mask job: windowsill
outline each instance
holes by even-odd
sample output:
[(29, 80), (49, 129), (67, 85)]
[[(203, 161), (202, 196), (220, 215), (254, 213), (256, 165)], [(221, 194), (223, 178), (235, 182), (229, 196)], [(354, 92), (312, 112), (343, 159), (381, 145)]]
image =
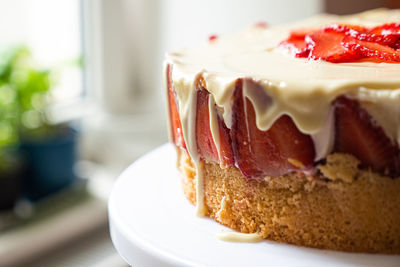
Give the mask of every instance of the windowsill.
[[(107, 205), (105, 200), (97, 197), (92, 193), (88, 193), (87, 197), (83, 198), (76, 203), (70, 203), (69, 206), (62, 207), (64, 203), (61, 198), (68, 202), (72, 202), (70, 193), (63, 196), (57, 195), (51, 196), (47, 204), (38, 215), (30, 221), (3, 232), (0, 241), (0, 266), (23, 266), (27, 263), (41, 257), (44, 258), (53, 250), (64, 246), (69, 242), (80, 238), (88, 233), (100, 228), (104, 228), (107, 224)], [(91, 182), (97, 183), (97, 177), (92, 177)]]

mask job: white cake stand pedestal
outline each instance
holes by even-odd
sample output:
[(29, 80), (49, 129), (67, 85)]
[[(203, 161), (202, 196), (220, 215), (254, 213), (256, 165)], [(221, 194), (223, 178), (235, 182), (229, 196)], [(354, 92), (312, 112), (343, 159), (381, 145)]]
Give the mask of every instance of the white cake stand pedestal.
[(216, 234), (222, 230), (230, 230), (207, 218), (200, 218), (195, 216), (195, 208), (185, 198), (182, 191), (179, 177), (175, 167), (175, 152), (172, 145), (166, 144), (149, 153), (138, 160), (122, 173), (116, 182), (109, 200), (109, 215), (111, 236), (114, 244), (120, 255), (131, 265), (139, 267), (186, 266), (228, 266), (232, 267), (271, 266), (305, 266), (309, 267), (316, 266), (332, 267), (343, 266), (400, 266), (400, 256), (347, 253), (298, 247), (269, 241), (264, 241), (257, 243), (234, 243), (221, 241), (216, 238)]

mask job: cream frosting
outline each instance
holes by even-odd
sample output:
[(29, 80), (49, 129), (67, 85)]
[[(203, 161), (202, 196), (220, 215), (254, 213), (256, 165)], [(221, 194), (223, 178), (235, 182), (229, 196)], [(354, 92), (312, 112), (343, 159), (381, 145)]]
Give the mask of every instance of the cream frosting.
[[(334, 23), (340, 23), (372, 26), (390, 22), (400, 22), (400, 10), (380, 9), (349, 16), (320, 15), (300, 22), (267, 28), (254, 26), (234, 35), (218, 38), (209, 42), (168, 54), (166, 62), (173, 65), (172, 78), (178, 99), (184, 137), (190, 155), (196, 164), (198, 159), (194, 127), (196, 104), (196, 97), (194, 83), (196, 76), (202, 75), (206, 83), (206, 87), (210, 93), (210, 105), (215, 103), (222, 111), (222, 115), (227, 127), (231, 127), (231, 108), (235, 82), (239, 78), (244, 78), (243, 94), (251, 101), (255, 108), (257, 128), (267, 130), (283, 114), (288, 114), (302, 132), (312, 136), (316, 150), (316, 159), (321, 159), (331, 152), (333, 136), (333, 119), (331, 103), (338, 96), (344, 94), (360, 99), (361, 104), (365, 107), (393, 141), (400, 142), (400, 64), (364, 62), (348, 63), (333, 63), (322, 61), (311, 61), (301, 58), (294, 58), (278, 48), (278, 44), (285, 39), (293, 29), (304, 28), (317, 28)], [(210, 124), (213, 137), (219, 144), (218, 128), (215, 114), (210, 114)], [(202, 182), (197, 181), (199, 191)], [(203, 196), (198, 195), (201, 204)]]
[(216, 237), (219, 239), (223, 241), (232, 242), (237, 242), (254, 243), (262, 241), (263, 239), (259, 234), (255, 233), (248, 233), (230, 232), (222, 231), (218, 233), (217, 232)]

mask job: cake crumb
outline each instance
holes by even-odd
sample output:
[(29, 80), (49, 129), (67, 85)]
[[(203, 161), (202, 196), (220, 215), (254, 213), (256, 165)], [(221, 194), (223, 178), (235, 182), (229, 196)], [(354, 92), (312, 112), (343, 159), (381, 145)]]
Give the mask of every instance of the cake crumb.
[(357, 175), (359, 169), (358, 168), (360, 161), (352, 155), (340, 153), (334, 153), (329, 155), (326, 160), (326, 164), (317, 166), (318, 168), (327, 179), (334, 181), (340, 180), (349, 183), (353, 182)]
[(300, 168), (300, 169), (304, 169), (305, 167), (305, 165), (300, 161), (296, 159), (288, 158), (288, 162), (294, 166)]
[(226, 196), (223, 196), (222, 201), (221, 199), (221, 204), (220, 209), (216, 212), (216, 216), (220, 221), (224, 221), (223, 220), (225, 214), (226, 208)]

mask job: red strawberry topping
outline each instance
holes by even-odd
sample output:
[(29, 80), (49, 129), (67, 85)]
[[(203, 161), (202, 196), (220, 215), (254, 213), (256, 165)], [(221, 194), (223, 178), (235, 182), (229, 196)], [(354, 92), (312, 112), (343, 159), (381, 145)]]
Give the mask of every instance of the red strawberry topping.
[(398, 145), (391, 141), (386, 135), (382, 128), (376, 125), (371, 117), (366, 110), (362, 108), (358, 101), (342, 96), (337, 99), (334, 103), (335, 107), (335, 120), (336, 134), (334, 147), (334, 151), (352, 154), (360, 160), (363, 167), (369, 167), (375, 171), (394, 176), (399, 176), (400, 172), (400, 153)]
[(378, 62), (400, 62), (400, 50), (393, 49), (392, 47), (383, 45), (378, 43), (370, 42), (355, 40), (351, 38), (345, 38), (344, 47), (348, 48), (349, 50), (357, 52), (357, 54), (361, 55), (365, 58), (376, 60)]
[(210, 35), (208, 39), (209, 39), (210, 43), (211, 42), (217, 39), (218, 37), (218, 35), (214, 34), (212, 35)]
[(294, 56), (299, 57), (308, 57), (310, 51), (304, 39), (305, 37), (305, 33), (304, 35), (299, 33), (292, 33), (287, 40), (284, 41), (280, 43), (280, 46), (288, 50), (289, 53)]
[(378, 34), (400, 34), (400, 23), (387, 23), (389, 24), (385, 24), (374, 27), (371, 29), (370, 30), (371, 33)]
[[(351, 26), (334, 24), (329, 26), (325, 28), (324, 29), (325, 32), (332, 32), (341, 33), (352, 38), (357, 40), (376, 43), (389, 46), (393, 44), (399, 40), (400, 35), (398, 34), (377, 34), (370, 32), (365, 28), (358, 29), (354, 27)], [(346, 40), (350, 40), (349, 38)]]
[(390, 23), (371, 28), (355, 25), (346, 25), (336, 24), (330, 25), (319, 30), (308, 30), (310, 31), (299, 30), (293, 31), (287, 39), (279, 44), (280, 46), (296, 57), (308, 58), (310, 60), (323, 60), (335, 63), (355, 61), (364, 61), (369, 60), (375, 62), (382, 62), (391, 63), (400, 62), (400, 23)]
[[(256, 124), (256, 115), (252, 104), (249, 99), (243, 97), (243, 80), (238, 78), (234, 95), (234, 101), (232, 109), (233, 115), (233, 119), (231, 131), (232, 142), (235, 160), (237, 166), (245, 177), (250, 178), (262, 177), (266, 175), (273, 176), (279, 176), (300, 168), (299, 165), (303, 165), (304, 169), (312, 166), (315, 154), (314, 147), (311, 137), (300, 132), (290, 117), (286, 115), (281, 116), (272, 126), (269, 130), (265, 131), (259, 130)], [(293, 162), (300, 163), (294, 166)]]
[(325, 60), (331, 62), (344, 62), (353, 61), (357, 56), (357, 54), (351, 50), (348, 49), (341, 44), (345, 36), (342, 34), (334, 32), (323, 32), (319, 31), (310, 35), (307, 35), (305, 39), (308, 44), (310, 51), (308, 58), (314, 60)]
[(263, 28), (267, 28), (268, 27), (268, 23), (264, 21), (260, 21), (256, 23), (255, 26), (258, 27)]

